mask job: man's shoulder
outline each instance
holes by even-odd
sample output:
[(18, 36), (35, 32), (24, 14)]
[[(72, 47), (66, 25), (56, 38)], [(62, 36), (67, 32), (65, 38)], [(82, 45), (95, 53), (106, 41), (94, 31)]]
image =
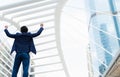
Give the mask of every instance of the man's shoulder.
[(24, 33), (20, 33), (18, 32), (15, 34), (20, 35), (25, 35), (32, 34), (30, 32)]

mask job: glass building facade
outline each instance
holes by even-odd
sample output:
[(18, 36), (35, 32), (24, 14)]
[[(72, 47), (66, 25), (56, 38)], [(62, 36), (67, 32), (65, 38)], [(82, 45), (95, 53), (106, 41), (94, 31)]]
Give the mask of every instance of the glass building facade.
[(104, 74), (107, 70), (119, 49), (120, 45), (119, 36), (120, 38), (120, 32), (119, 15), (118, 17), (120, 6), (120, 0), (87, 0), (88, 4), (87, 5), (90, 15), (89, 31), (90, 43), (90, 52), (92, 56), (92, 63), (93, 73), (93, 77), (103, 77)]

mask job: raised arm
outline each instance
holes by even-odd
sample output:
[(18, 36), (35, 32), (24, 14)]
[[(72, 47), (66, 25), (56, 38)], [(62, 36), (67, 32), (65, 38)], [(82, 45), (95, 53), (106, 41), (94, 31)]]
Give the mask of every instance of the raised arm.
[(9, 33), (8, 29), (7, 31), (8, 26), (5, 26), (5, 30), (4, 30), (7, 36), (11, 38), (15, 38), (16, 34), (13, 34)]
[(32, 37), (35, 37), (41, 34), (42, 31), (44, 30), (43, 25), (44, 24), (40, 24), (41, 27), (40, 28), (38, 31), (38, 32), (31, 34)]

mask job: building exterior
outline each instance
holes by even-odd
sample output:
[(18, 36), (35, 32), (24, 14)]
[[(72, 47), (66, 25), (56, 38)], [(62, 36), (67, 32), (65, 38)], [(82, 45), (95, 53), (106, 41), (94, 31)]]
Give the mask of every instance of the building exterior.
[[(101, 30), (104, 30), (102, 31), (100, 31), (100, 38), (103, 48), (104, 48), (111, 53), (111, 49), (112, 51), (110, 44), (109, 38), (103, 31), (106, 31), (107, 31), (106, 24), (101, 24), (100, 27)], [(112, 54), (111, 56), (108, 52), (104, 51), (105, 53), (104, 52), (105, 60), (104, 62), (107, 64), (105, 65), (109, 65), (112, 59)]]
[[(119, 36), (120, 36), (119, 17), (117, 16), (118, 14), (118, 10), (116, 9), (120, 9), (119, 4), (120, 0), (87, 0), (89, 7), (88, 5), (88, 9), (90, 12), (90, 20), (89, 29), (90, 45), (90, 52), (92, 56), (92, 65), (93, 73), (93, 77), (104, 77), (104, 75), (105, 73), (111, 71), (107, 69), (111, 68), (110, 67), (112, 62), (114, 62), (115, 57), (118, 52), (120, 45)], [(107, 77), (109, 77), (108, 75)]]

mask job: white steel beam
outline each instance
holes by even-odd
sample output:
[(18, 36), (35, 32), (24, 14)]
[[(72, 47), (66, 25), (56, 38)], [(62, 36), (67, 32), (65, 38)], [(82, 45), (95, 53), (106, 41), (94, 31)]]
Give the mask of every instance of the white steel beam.
[[(44, 28), (44, 30), (48, 30), (54, 28), (55, 28), (55, 26), (52, 26)], [(29, 32), (36, 32), (38, 30), (32, 30)], [(37, 38), (37, 37), (36, 36), (36, 38)]]
[(47, 13), (49, 14), (40, 15), (32, 17), (21, 19), (23, 20), (17, 21), (20, 22), (29, 21), (30, 20), (40, 18), (50, 16), (55, 14), (53, 13)]
[(0, 65), (2, 68), (3, 69), (7, 71), (7, 73), (11, 74), (11, 72), (6, 68), (5, 67), (5, 66), (0, 64)]
[(2, 56), (4, 56), (7, 60), (10, 64), (11, 62), (11, 66), (13, 63), (8, 59), (10, 58), (6, 57), (6, 54), (5, 56), (3, 52), (0, 52)]
[(1, 61), (5, 63), (5, 65), (7, 65), (12, 71), (12, 65), (11, 67), (8, 63), (7, 64), (3, 58), (0, 58)]
[(62, 10), (64, 6), (67, 1), (68, 0), (60, 0), (60, 1), (56, 9), (56, 15), (55, 13), (56, 20), (55, 18), (55, 23), (56, 27), (55, 25), (56, 38), (57, 42), (56, 40), (57, 44), (57, 48), (60, 56), (61, 62), (62, 60), (64, 70), (67, 77), (70, 77), (70, 74), (69, 74), (67, 66), (64, 58), (63, 51), (61, 46), (61, 42), (60, 31), (60, 19), (62, 11)]
[(46, 8), (41, 8), (36, 10), (25, 12), (20, 13), (13, 16), (12, 19), (15, 18), (28, 15), (39, 12), (48, 10), (53, 9), (54, 9), (56, 5), (52, 5), (54, 6), (44, 7)]
[(43, 1), (45, 0), (25, 0), (27, 1), (17, 3), (6, 5), (8, 6), (2, 6), (1, 5), (0, 10), (12, 9), (11, 8), (22, 6), (33, 3)]
[(50, 65), (59, 64), (63, 62), (55, 62), (53, 63), (44, 64), (38, 65), (31, 65), (31, 69), (32, 68), (43, 66), (47, 66)]
[(42, 74), (47, 73), (53, 72), (62, 71), (64, 69), (59, 69), (55, 70), (47, 71), (42, 72), (36, 71), (38, 72), (31, 72), (30, 75)]
[(20, 29), (20, 27), (19, 23), (17, 23), (13, 21), (10, 19), (6, 18), (2, 16), (3, 17), (0, 17), (1, 22), (2, 21), (5, 21), (12, 24), (13, 25), (18, 29)]
[(46, 27), (45, 30), (51, 29), (56, 27), (54, 26), (50, 26), (52, 27)]
[(49, 41), (44, 42), (36, 44), (34, 45), (36, 46), (46, 44), (47, 44), (57, 41), (55, 40), (51, 40)]
[(4, 75), (4, 77), (8, 77), (4, 71), (0, 70), (0, 74)]
[(35, 38), (34, 39), (42, 38), (52, 36), (56, 34), (54, 33), (49, 33), (51, 34), (42, 35)]
[[(34, 8), (43, 6), (51, 4), (58, 2), (58, 0), (50, 0), (52, 1), (48, 1), (43, 3), (32, 5), (19, 8), (18, 8), (14, 10), (10, 10), (9, 12), (9, 10), (5, 12), (2, 13), (5, 15), (10, 14), (22, 11)], [(33, 1), (34, 1), (35, 0), (33, 0)]]
[(35, 60), (47, 58), (59, 56), (57, 53), (56, 55), (52, 55), (43, 57), (33, 58), (30, 60)]
[(56, 46), (54, 47), (47, 48), (40, 50), (36, 51), (38, 52), (42, 52), (46, 51), (57, 48)]
[(42, 21), (38, 21), (34, 23), (27, 24), (27, 25), (32, 26), (42, 23), (50, 22), (56, 20), (53, 18), (51, 19), (50, 19)]
[[(4, 47), (1, 47), (11, 59), (13, 62), (13, 58)], [(4, 42), (7, 40), (3, 41)]]

